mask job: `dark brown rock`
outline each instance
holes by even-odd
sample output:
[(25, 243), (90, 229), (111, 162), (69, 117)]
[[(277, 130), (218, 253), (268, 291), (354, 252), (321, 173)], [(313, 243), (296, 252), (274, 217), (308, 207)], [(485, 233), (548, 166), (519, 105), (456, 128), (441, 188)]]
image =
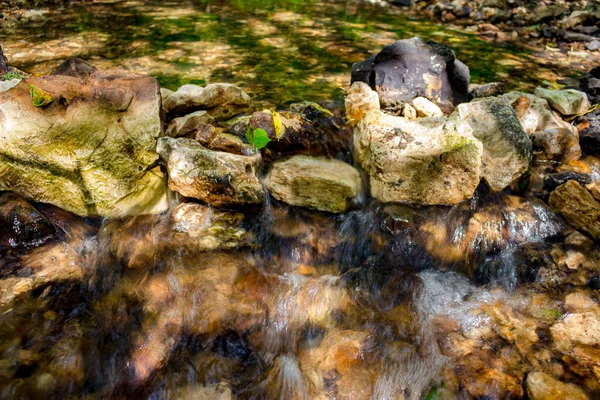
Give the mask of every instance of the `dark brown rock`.
[(445, 112), (450, 112), (457, 105), (468, 100), (469, 71), (467, 66), (455, 58), (454, 53), (448, 46), (431, 41), (426, 43), (417, 37), (409, 39), (400, 40), (383, 48), (378, 54), (353, 65), (352, 76), (352, 82), (361, 81), (367, 83), (374, 90), (378, 92), (382, 109), (390, 111), (399, 112), (404, 104), (410, 102), (417, 97), (425, 97), (438, 105)]
[(51, 75), (57, 75), (70, 76), (80, 78), (84, 78), (89, 76), (98, 70), (91, 64), (83, 60), (76, 58), (71, 58), (66, 60), (61, 64), (53, 71)]
[(0, 196), (0, 249), (19, 248), (42, 244), (54, 236), (55, 230), (51, 223), (32, 205), (24, 198), (17, 194), (13, 193), (5, 193)]
[(10, 71), (10, 67), (7, 59), (2, 50), (1, 45), (0, 48), (0, 76)]

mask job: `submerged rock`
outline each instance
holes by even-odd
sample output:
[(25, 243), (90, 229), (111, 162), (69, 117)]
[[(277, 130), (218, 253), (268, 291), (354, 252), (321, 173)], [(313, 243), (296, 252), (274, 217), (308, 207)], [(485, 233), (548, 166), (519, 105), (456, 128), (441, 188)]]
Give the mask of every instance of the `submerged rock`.
[(118, 221), (110, 222), (101, 233), (108, 238), (110, 252), (121, 262), (130, 268), (136, 269), (153, 266), (163, 262), (166, 257), (173, 254), (193, 256), (205, 252), (231, 250), (253, 245), (254, 237), (243, 227), (244, 215), (240, 213), (215, 210), (209, 206), (195, 203), (181, 203), (166, 215), (158, 216), (150, 216), (146, 215), (135, 217), (123, 223)]
[(566, 116), (580, 114), (586, 112), (590, 107), (587, 95), (583, 92), (571, 89), (557, 90), (550, 90), (537, 87), (535, 90), (534, 95), (547, 100), (551, 107)]
[(399, 202), (428, 205), (439, 204), (454, 204), (471, 197), (479, 183), (482, 148), (481, 143), (471, 135), (472, 129), (455, 114), (449, 118), (423, 118), (412, 121), (402, 117), (393, 117), (380, 112), (369, 112), (354, 129), (354, 152), (356, 161), (363, 167), (369, 176), (371, 195), (378, 200), (386, 202)]
[(352, 69), (352, 82), (363, 81), (378, 93), (382, 109), (399, 112), (405, 103), (409, 103), (415, 98), (421, 96), (430, 100), (439, 106), (443, 111), (448, 113), (452, 111), (455, 105), (468, 100), (469, 71), (467, 66), (455, 58), (454, 53), (448, 46), (431, 41), (426, 43), (418, 37), (400, 40), (383, 48), (380, 53), (354, 65)]
[(527, 377), (527, 394), (531, 400), (562, 400), (566, 399), (573, 400), (588, 400), (589, 398), (581, 388), (576, 385), (568, 383), (565, 383), (555, 379), (546, 373), (537, 371), (530, 373)]
[(18, 248), (36, 245), (40, 245), (52, 238), (56, 231), (49, 220), (44, 216), (32, 205), (25, 198), (13, 193), (5, 193), (0, 196), (0, 250), (14, 248)]
[[(164, 211), (167, 206), (165, 177), (154, 165), (158, 160), (156, 141), (162, 133), (159, 87), (156, 79), (120, 70), (95, 71), (85, 78), (60, 75), (28, 78), (15, 87), (0, 95), (0, 170), (0, 190), (11, 190), (39, 202), (50, 203), (83, 216), (96, 215), (114, 217)], [(40, 88), (55, 100), (45, 107), (35, 107), (28, 86)]]
[(549, 200), (549, 205), (566, 219), (568, 223), (577, 229), (587, 233), (592, 236), (595, 240), (600, 240), (600, 205), (589, 192), (575, 180), (570, 180), (565, 183), (557, 187), (551, 194)]
[(169, 177), (168, 182), (170, 189), (178, 192), (187, 197), (195, 198), (216, 206), (228, 206), (263, 203), (264, 198), (264, 190), (256, 175), (256, 170), (261, 160), (260, 154), (250, 156), (238, 155), (206, 149), (196, 141), (188, 139), (159, 138), (157, 150), (167, 167)]
[(532, 143), (522, 127), (513, 109), (507, 101), (497, 98), (487, 98), (458, 105), (458, 111), (461, 117), (471, 126), (474, 136), (483, 143), (482, 167), (481, 172), (482, 176), (491, 188), (496, 191), (502, 190), (527, 171), (531, 162), (532, 154)]
[(361, 193), (361, 178), (359, 173), (354, 167), (338, 160), (297, 155), (285, 160), (274, 163), (265, 181), (266, 186), (271, 194), (277, 199), (292, 205), (306, 207), (329, 212), (338, 213), (347, 211), (351, 201)]
[(163, 100), (163, 104), (166, 112), (173, 115), (183, 115), (200, 110), (207, 110), (208, 114), (217, 120), (230, 118), (238, 114), (248, 106), (251, 98), (241, 89), (234, 85), (223, 83), (215, 83), (203, 87), (192, 84), (183, 85), (178, 90), (167, 95)]

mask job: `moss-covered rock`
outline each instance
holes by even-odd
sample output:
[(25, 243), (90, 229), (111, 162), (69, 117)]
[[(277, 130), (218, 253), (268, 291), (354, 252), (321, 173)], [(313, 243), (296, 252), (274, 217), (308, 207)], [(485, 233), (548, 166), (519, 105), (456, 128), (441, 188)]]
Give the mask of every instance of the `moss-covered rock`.
[[(166, 181), (159, 169), (155, 168), (157, 162), (156, 141), (162, 133), (159, 87), (155, 79), (119, 70), (95, 71), (85, 78), (59, 75), (27, 78), (0, 96), (0, 190), (12, 190), (36, 201), (49, 203), (84, 216), (120, 217), (142, 213), (162, 212), (166, 207)], [(38, 103), (30, 91), (33, 86), (35, 93), (41, 93)], [(45, 94), (52, 98), (51, 102), (45, 100)]]

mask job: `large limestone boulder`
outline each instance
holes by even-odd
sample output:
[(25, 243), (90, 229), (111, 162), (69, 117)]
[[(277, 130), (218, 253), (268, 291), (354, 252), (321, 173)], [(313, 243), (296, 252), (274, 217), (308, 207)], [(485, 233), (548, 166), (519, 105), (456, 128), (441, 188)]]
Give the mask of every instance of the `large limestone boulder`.
[(472, 129), (454, 113), (450, 118), (423, 118), (415, 120), (391, 116), (378, 111), (367, 113), (354, 129), (354, 153), (356, 161), (362, 166), (369, 176), (371, 195), (380, 201), (409, 203), (426, 205), (443, 204), (454, 204), (471, 197), (480, 181), (480, 166), (483, 149), (481, 143), (471, 135)]
[(496, 191), (502, 190), (528, 170), (532, 157), (532, 142), (523, 129), (511, 105), (505, 100), (497, 98), (486, 98), (459, 105), (458, 110), (461, 117), (466, 120), (473, 130), (473, 135), (483, 143), (482, 169), (482, 176), (491, 188)]
[(361, 179), (360, 174), (354, 167), (338, 160), (319, 157), (312, 157), (301, 155), (296, 155), (287, 160), (275, 162), (266, 178), (265, 183), (270, 193), (277, 199), (292, 205), (301, 206), (334, 213), (345, 212), (349, 207), (350, 201), (361, 193)]
[(169, 177), (168, 184), (170, 189), (178, 192), (187, 197), (195, 198), (216, 206), (230, 206), (262, 203), (264, 199), (264, 190), (256, 175), (256, 170), (261, 160), (260, 154), (248, 156), (209, 150), (194, 140), (182, 138), (177, 139), (164, 137), (158, 140), (157, 150), (167, 167)]
[(380, 53), (354, 65), (352, 71), (352, 82), (362, 81), (378, 92), (382, 109), (400, 112), (404, 103), (409, 103), (415, 98), (421, 96), (430, 100), (439, 106), (444, 112), (451, 112), (457, 104), (468, 100), (468, 88), (470, 79), (468, 66), (457, 60), (452, 50), (448, 46), (431, 41), (426, 43), (418, 37), (400, 40), (383, 48)]
[(566, 219), (568, 223), (579, 230), (586, 232), (596, 240), (600, 240), (600, 205), (589, 192), (575, 180), (570, 180), (559, 186), (550, 194), (549, 205)]
[(36, 201), (50, 203), (83, 216), (99, 215), (109, 217), (161, 212), (167, 208), (165, 177), (156, 166), (158, 155), (155, 150), (157, 139), (162, 133), (161, 102), (158, 83), (153, 78), (120, 70), (92, 71), (84, 76), (55, 75), (27, 78), (14, 87), (0, 95), (0, 190), (9, 190), (17, 192)]

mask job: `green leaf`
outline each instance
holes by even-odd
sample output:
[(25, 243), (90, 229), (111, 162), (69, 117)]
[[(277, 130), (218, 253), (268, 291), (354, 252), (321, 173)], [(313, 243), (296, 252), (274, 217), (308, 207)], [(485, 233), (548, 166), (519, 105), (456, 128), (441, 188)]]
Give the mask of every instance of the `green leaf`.
[(270, 141), (270, 140), (265, 130), (261, 129), (262, 128), (258, 128), (253, 131), (253, 144), (257, 149), (261, 149), (265, 147)]
[(270, 140), (265, 130), (258, 128), (253, 130), (250, 126), (248, 128), (245, 135), (249, 143), (253, 145), (257, 149), (261, 149), (265, 147), (270, 141)]
[(43, 107), (48, 105), (52, 103), (53, 99), (51, 95), (40, 88), (33, 85), (29, 85), (29, 89), (33, 104), (36, 107)]

